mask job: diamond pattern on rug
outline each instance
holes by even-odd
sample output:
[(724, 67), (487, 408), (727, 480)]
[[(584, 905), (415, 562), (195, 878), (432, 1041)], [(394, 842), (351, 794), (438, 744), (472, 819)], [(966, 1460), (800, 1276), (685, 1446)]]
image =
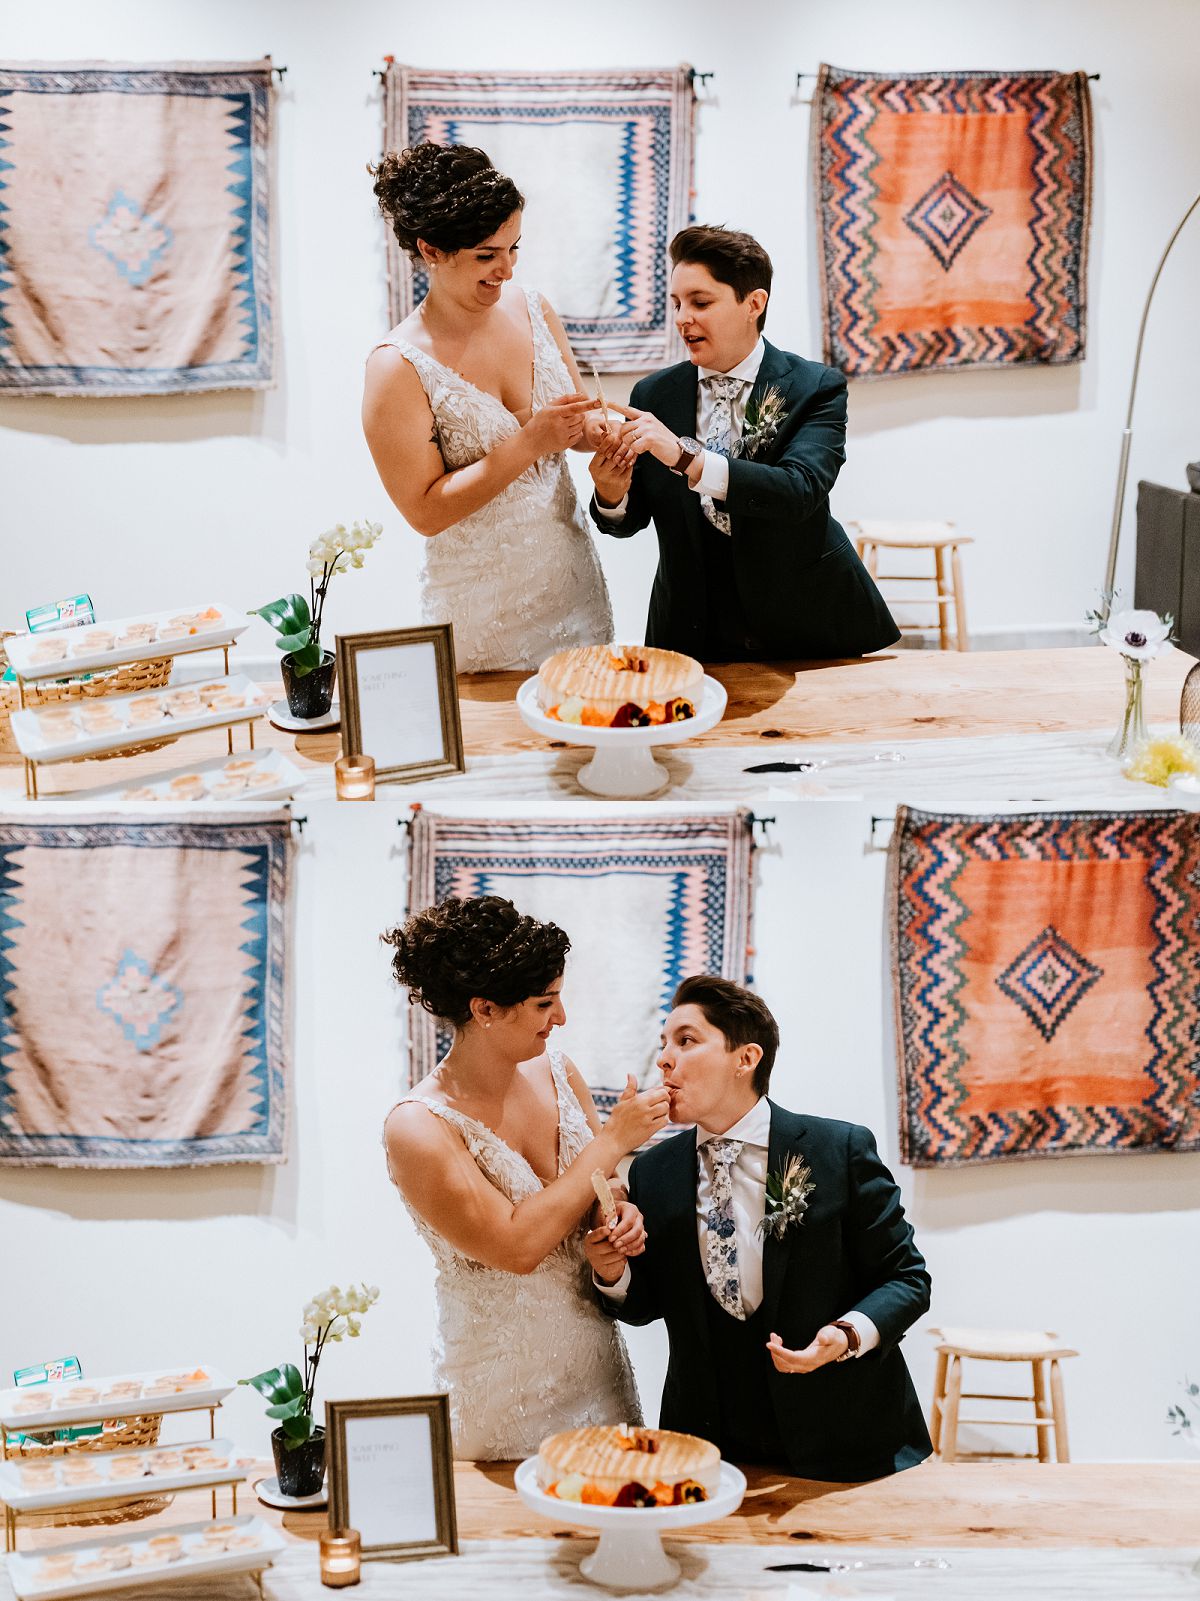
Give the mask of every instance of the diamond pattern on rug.
[(1047, 1041), (1051, 1040), (1081, 998), (1102, 976), (1102, 969), (1090, 962), (1052, 926), (1047, 926), (1014, 959), (996, 979), (997, 987), (1018, 1005)]
[(151, 965), (129, 949), (122, 954), (114, 977), (97, 992), (97, 1009), (115, 1020), (127, 1040), (133, 1043), (139, 1052), (148, 1052), (161, 1036), (164, 1025), (183, 1005), (183, 992), (152, 970)]
[(948, 170), (914, 205), (905, 215), (905, 223), (929, 248), (943, 269), (948, 271), (958, 255), (993, 212), (977, 198)]

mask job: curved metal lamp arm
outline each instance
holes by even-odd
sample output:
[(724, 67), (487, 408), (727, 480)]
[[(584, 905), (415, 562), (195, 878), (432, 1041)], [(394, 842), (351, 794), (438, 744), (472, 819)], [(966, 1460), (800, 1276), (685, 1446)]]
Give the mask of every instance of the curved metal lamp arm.
[(1152, 300), (1160, 277), (1171, 250), (1191, 215), (1200, 205), (1199, 193), (1188, 207), (1169, 239), (1156, 268), (1146, 299), (1139, 328), (1122, 443), (1105, 579), (1100, 610), (1101, 619), (1107, 621), (1112, 603), (1131, 442), (1133, 413), (1145, 332)]

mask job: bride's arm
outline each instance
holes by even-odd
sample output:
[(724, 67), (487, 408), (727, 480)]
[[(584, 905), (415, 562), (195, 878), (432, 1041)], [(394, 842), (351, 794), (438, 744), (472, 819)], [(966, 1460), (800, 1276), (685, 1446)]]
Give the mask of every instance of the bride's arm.
[(568, 396), (534, 413), (529, 422), (471, 465), (447, 471), (437, 444), (434, 420), (425, 391), (412, 364), (395, 347), (381, 346), (368, 358), (362, 413), (365, 436), (384, 489), (413, 530), (431, 538), (484, 506), (544, 455), (567, 447), (579, 427), (578, 418), (585, 404)]
[(484, 1265), (520, 1274), (531, 1273), (579, 1223), (594, 1198), (590, 1174), (599, 1166), (607, 1172), (666, 1118), (648, 1096), (636, 1113), (620, 1118), (616, 1114), (555, 1181), (515, 1205), (483, 1175), (460, 1138), (440, 1117), (415, 1103), (403, 1103), (392, 1111), (385, 1125), (385, 1138), (392, 1179), (415, 1211), (452, 1246)]

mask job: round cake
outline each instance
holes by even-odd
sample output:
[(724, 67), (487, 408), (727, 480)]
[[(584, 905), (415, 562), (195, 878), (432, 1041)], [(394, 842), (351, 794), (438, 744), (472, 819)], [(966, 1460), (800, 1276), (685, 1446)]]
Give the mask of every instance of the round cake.
[(704, 683), (701, 663), (686, 655), (654, 647), (609, 644), (573, 648), (551, 656), (538, 671), (537, 700), (546, 715), (563, 722), (599, 727), (639, 727), (684, 720), (693, 716)]
[(630, 1507), (668, 1506), (708, 1500), (718, 1488), (721, 1456), (715, 1444), (690, 1435), (659, 1429), (617, 1425), (578, 1428), (551, 1435), (541, 1442), (537, 1462), (537, 1481), (545, 1492), (560, 1499), (588, 1504)]

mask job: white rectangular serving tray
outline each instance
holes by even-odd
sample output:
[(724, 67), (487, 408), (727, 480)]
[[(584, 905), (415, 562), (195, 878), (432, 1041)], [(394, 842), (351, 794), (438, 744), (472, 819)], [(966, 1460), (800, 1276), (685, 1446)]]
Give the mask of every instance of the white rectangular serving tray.
[[(278, 750), (261, 747), (251, 752), (237, 752), (233, 758), (227, 754), (185, 767), (180, 767), (140, 779), (129, 778), (118, 784), (69, 792), (55, 798), (56, 802), (84, 801), (91, 804), (99, 800), (124, 801), (128, 789), (146, 787), (156, 791), (157, 800), (129, 798), (128, 805), (165, 806), (219, 805), (232, 803), (265, 801), (290, 796), (306, 782), (302, 773)], [(271, 772), (276, 781), (272, 784), (244, 790), (232, 797), (215, 797), (207, 793), (194, 799), (182, 799), (169, 793), (169, 783), (172, 778), (189, 774), (221, 774), (229, 760), (255, 760), (261, 769)]]
[[(144, 1495), (238, 1483), (244, 1480), (252, 1458), (237, 1466), (234, 1444), (225, 1438), (213, 1440), (204, 1439), (112, 1452), (82, 1452), (41, 1459), (59, 1467), (64, 1461), (87, 1462), (103, 1475), (100, 1483), (33, 1490), (22, 1484), (21, 1464), (15, 1459), (0, 1463), (0, 1501), (17, 1511), (24, 1513), (123, 1499), (135, 1499)], [(121, 1458), (148, 1457), (160, 1451), (178, 1452), (192, 1446), (205, 1446), (229, 1457), (228, 1465), (221, 1469), (146, 1474), (132, 1479), (112, 1479), (104, 1475), (110, 1464)], [(35, 1459), (25, 1458), (22, 1465), (28, 1466)]]
[[(168, 1527), (153, 1525), (137, 1535), (127, 1532), (85, 1542), (39, 1548), (36, 1552), (17, 1552), (8, 1556), (8, 1575), (15, 1595), (22, 1601), (66, 1601), (70, 1598), (119, 1591), (178, 1579), (256, 1571), (271, 1565), (286, 1545), (279, 1533), (252, 1514), (215, 1520), (238, 1527), (239, 1532), (259, 1535), (260, 1543), (255, 1549), (212, 1554), (198, 1549), (196, 1541), (189, 1542), (189, 1536), (198, 1537), (214, 1520)], [(122, 1569), (102, 1575), (41, 1584), (36, 1580), (42, 1558), (51, 1551), (70, 1551), (82, 1558), (120, 1544), (137, 1548), (153, 1535), (178, 1534), (184, 1542), (184, 1553), (177, 1561)]]
[[(219, 676), (210, 681), (225, 684), (230, 692), (242, 692), (248, 703), (239, 708), (201, 711), (180, 716), (168, 715), (158, 722), (127, 724), (117, 733), (90, 735), (80, 728), (68, 742), (52, 743), (39, 726), (36, 712), (28, 709), (11, 713), (10, 720), (14, 737), (21, 753), (39, 764), (50, 764), (108, 752), (201, 729), (254, 720), (263, 715), (266, 703), (260, 699), (260, 688), (243, 673), (224, 678)], [(130, 700), (171, 693), (169, 687), (126, 696), (103, 697), (102, 701), (92, 700), (90, 704), (101, 704), (121, 719)], [(177, 689), (187, 689), (195, 686), (181, 685)]]
[[(0, 1425), (11, 1431), (29, 1432), (72, 1424), (208, 1408), (216, 1405), (235, 1388), (235, 1383), (206, 1363), (171, 1368), (163, 1367), (141, 1372), (9, 1389), (0, 1392)], [(202, 1367), (208, 1376), (208, 1384), (191, 1389), (129, 1399), (99, 1401), (79, 1406), (54, 1406), (54, 1398), (73, 1389), (93, 1387), (101, 1391), (127, 1379), (147, 1383), (170, 1374), (197, 1371)], [(15, 1401), (29, 1396), (33, 1390), (45, 1390), (49, 1404), (43, 1411), (32, 1413), (14, 1411)]]
[[(232, 607), (211, 602), (203, 606), (166, 609), (110, 621), (101, 619), (87, 626), (12, 636), (6, 641), (5, 650), (10, 664), (18, 675), (27, 682), (70, 677), (94, 670), (127, 663), (154, 659), (232, 644), (249, 627), (250, 617)], [(119, 635), (133, 623), (152, 623), (165, 627), (173, 616), (208, 610), (211, 606), (222, 611), (221, 621), (210, 623), (195, 634), (133, 646), (115, 646), (112, 650), (81, 656), (71, 655), (71, 641), (97, 628)], [(67, 655), (63, 660), (46, 663), (34, 663), (32, 659), (37, 643), (51, 637), (63, 637), (67, 642)]]

